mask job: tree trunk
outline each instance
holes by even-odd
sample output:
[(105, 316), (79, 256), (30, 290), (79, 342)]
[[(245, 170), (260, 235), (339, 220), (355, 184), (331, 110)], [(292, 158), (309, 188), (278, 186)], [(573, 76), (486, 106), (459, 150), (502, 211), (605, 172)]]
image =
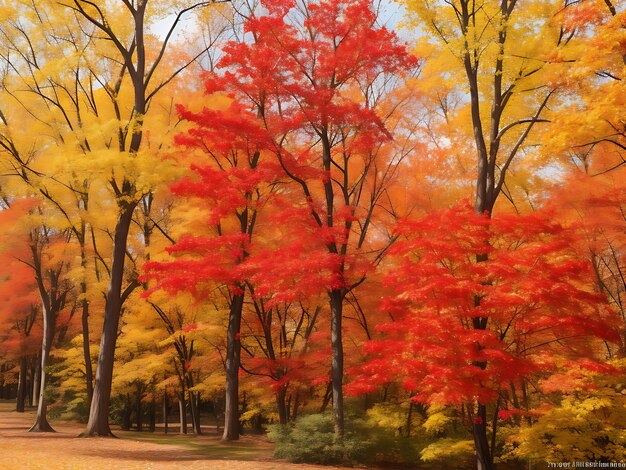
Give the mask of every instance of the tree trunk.
[(191, 373), (185, 373), (185, 383), (187, 388), (188, 402), (190, 406), (191, 422), (192, 426), (192, 430), (195, 434), (199, 435), (201, 434), (200, 423), (199, 408), (198, 410), (199, 402), (199, 394), (191, 391), (194, 385), (193, 377), (192, 377)]
[(5, 399), (5, 384), (4, 380), (5, 364), (1, 364), (0, 367), (0, 399)]
[(33, 388), (32, 386), (33, 401), (32, 406), (38, 406), (39, 400), (40, 389), (41, 367), (41, 363), (38, 356), (35, 359), (36, 364), (35, 367), (35, 371), (33, 379)]
[(486, 429), (487, 425), (486, 406), (478, 403), (478, 410), (477, 414), (474, 418), (473, 427), (473, 434), (475, 445), (477, 461), (477, 470), (493, 470), (493, 464), (488, 442)]
[(241, 345), (239, 336), (244, 297), (244, 293), (233, 295), (230, 311), (227, 335), (227, 350), (225, 367), (226, 371), (225, 413), (224, 430), (222, 440), (238, 440), (240, 435), (239, 422), (238, 378), (240, 362), (240, 357)]
[(142, 399), (141, 401), (142, 395), (142, 387), (138, 383), (136, 393), (135, 407), (136, 421), (136, 428), (139, 432), (143, 430), (143, 418)]
[(190, 392), (189, 397), (190, 402), (191, 406), (191, 414), (192, 420), (193, 430), (196, 435), (202, 435), (200, 420), (199, 399), (199, 392)]
[[(31, 361), (31, 363), (29, 368), (30, 376), (27, 386), (28, 386), (28, 403), (29, 407), (33, 406), (34, 397), (35, 391), (34, 393), (35, 376), (37, 373), (37, 368), (36, 364)], [(35, 357), (34, 360), (36, 361), (39, 357)]]
[(188, 390), (187, 401), (189, 404), (192, 431), (194, 434), (198, 434), (197, 425), (197, 413), (196, 404), (194, 398), (194, 393)]
[(331, 326), (331, 346), (332, 350), (331, 377), (333, 405), (334, 427), (336, 437), (340, 439), (344, 436), (344, 415), (343, 392), (343, 355), (342, 332), (342, 318), (343, 296), (340, 291), (335, 290), (330, 292)]
[(215, 417), (216, 429), (216, 434), (220, 435), (220, 429), (222, 421), (224, 417), (223, 402), (223, 398), (215, 398), (213, 401), (213, 408)]
[(169, 410), (168, 397), (167, 393), (164, 393), (163, 400), (163, 413), (164, 429), (164, 433), (167, 434), (168, 432), (169, 423), (168, 418)]
[(27, 389), (27, 360), (24, 356), (20, 358), (20, 367), (18, 381), (18, 387), (16, 401), (16, 412), (24, 412), (26, 396), (27, 392), (26, 387)]
[(187, 419), (186, 404), (184, 391), (178, 394), (179, 406), (180, 428), (180, 434), (187, 434)]
[[(87, 293), (87, 286), (85, 282), (81, 282), (81, 295), (83, 296), (82, 305), (82, 328), (83, 348), (83, 352), (85, 367), (85, 378), (87, 397), (87, 407), (91, 409), (91, 405), (93, 394), (93, 371), (90, 352), (89, 327), (88, 319), (89, 317), (89, 304), (86, 297)], [(84, 257), (84, 253), (80, 254)]]
[(261, 434), (263, 433), (262, 420), (262, 415), (259, 413), (254, 416), (251, 421), (251, 429), (252, 433), (257, 434)]
[(328, 382), (327, 385), (326, 389), (320, 409), (319, 413), (323, 413), (326, 411), (328, 404), (329, 404), (332, 397), (332, 382)]
[(43, 329), (43, 333), (40, 382), (37, 413), (35, 422), (28, 432), (54, 432), (54, 430), (47, 421), (47, 401), (45, 396), (46, 380), (46, 369), (48, 365), (50, 353), (55, 333), (55, 327), (56, 313), (44, 306), (43, 316), (44, 322)]
[(288, 413), (286, 403), (286, 387), (281, 387), (276, 394), (276, 400), (279, 418), (279, 424), (286, 425), (288, 421)]
[(126, 393), (125, 398), (121, 427), (124, 430), (130, 430), (131, 424), (132, 408), (130, 395)]
[(409, 408), (406, 423), (406, 438), (411, 437), (412, 425), (412, 423), (413, 401), (409, 398)]
[(154, 396), (153, 395), (149, 408), (149, 432), (155, 432), (156, 426), (156, 404)]
[[(300, 391), (296, 390), (295, 394), (295, 398), (293, 399), (293, 403), (294, 402), (292, 411), (288, 416), (288, 420), (293, 421), (295, 421), (298, 416), (300, 404), (301, 404), (300, 395)], [(290, 408), (290, 404), (292, 397), (292, 395), (290, 395), (287, 409), (289, 413)]]
[(119, 218), (116, 225), (114, 238), (113, 257), (110, 281), (106, 302), (105, 315), (97, 364), (95, 385), (90, 410), (89, 420), (83, 436), (113, 436), (109, 424), (109, 410), (115, 351), (121, 310), (124, 299), (121, 291), (124, 274), (124, 267), (127, 239), (135, 203), (130, 204), (122, 202)]

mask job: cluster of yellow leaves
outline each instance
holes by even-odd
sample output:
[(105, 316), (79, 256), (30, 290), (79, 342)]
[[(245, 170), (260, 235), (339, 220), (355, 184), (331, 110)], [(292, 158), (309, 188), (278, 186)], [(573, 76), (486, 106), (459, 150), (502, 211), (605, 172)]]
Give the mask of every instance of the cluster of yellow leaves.
[[(537, 412), (540, 416), (530, 425), (524, 420), (521, 427), (509, 437), (505, 447), (504, 458), (535, 459), (546, 461), (623, 461), (626, 456), (626, 431), (623, 425), (626, 420), (626, 390), (620, 376), (601, 376), (593, 378), (593, 374), (587, 374), (594, 380), (595, 386), (566, 393), (553, 404), (544, 404)], [(624, 360), (615, 362), (616, 366), (624, 366)]]

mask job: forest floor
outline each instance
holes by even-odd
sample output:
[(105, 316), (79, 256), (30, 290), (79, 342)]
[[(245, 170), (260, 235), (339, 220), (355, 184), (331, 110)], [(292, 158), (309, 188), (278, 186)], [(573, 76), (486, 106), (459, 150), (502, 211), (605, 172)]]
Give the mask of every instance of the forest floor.
[(235, 470), (325, 470), (341, 467), (333, 467), (290, 463), (272, 459), (272, 445), (262, 436), (243, 436), (238, 442), (224, 443), (215, 432), (200, 436), (142, 432), (113, 430), (119, 439), (103, 438), (84, 438), (76, 437), (85, 429), (83, 424), (64, 421), (50, 421), (57, 433), (29, 433), (28, 429), (34, 421), (34, 410), (17, 413), (13, 402), (0, 402), (0, 469), (5, 470), (136, 470), (186, 469)]

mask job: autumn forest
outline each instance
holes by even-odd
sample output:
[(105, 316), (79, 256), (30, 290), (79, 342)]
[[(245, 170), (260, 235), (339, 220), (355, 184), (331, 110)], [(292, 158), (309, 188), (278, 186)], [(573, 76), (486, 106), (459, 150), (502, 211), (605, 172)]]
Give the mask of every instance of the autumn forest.
[(10, 413), (32, 413), (31, 433), (52, 433), (66, 422), (81, 423), (84, 447), (99, 445), (90, 437), (112, 437), (124, 432), (185, 435), (187, 440), (210, 434), (236, 445), (251, 434), (270, 444), (277, 462), (417, 468), (547, 468), (558, 465), (626, 466), (626, 4), (613, 0), (0, 0), (0, 401)]

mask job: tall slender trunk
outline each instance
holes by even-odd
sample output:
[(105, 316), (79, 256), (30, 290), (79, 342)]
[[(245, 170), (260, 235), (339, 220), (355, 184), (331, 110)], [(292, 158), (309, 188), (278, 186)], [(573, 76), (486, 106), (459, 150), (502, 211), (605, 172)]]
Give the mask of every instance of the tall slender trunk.
[(200, 426), (199, 405), (199, 393), (196, 393), (191, 390), (194, 386), (193, 378), (190, 372), (186, 372), (184, 378), (187, 389), (187, 396), (190, 409), (192, 429), (193, 432), (198, 435), (202, 434)]
[(163, 413), (164, 429), (164, 433), (167, 434), (168, 432), (169, 423), (168, 419), (169, 409), (168, 397), (167, 393), (164, 393), (163, 400)]
[[(299, 409), (300, 403), (300, 392), (296, 389), (293, 408), (292, 412), (288, 415), (288, 419), (295, 421), (295, 420), (298, 416)], [(287, 408), (288, 412), (290, 408), (290, 403)], [(291, 401), (291, 397), (290, 395), (289, 401)]]
[(221, 398), (217, 398), (213, 400), (213, 405), (216, 427), (216, 434), (220, 435), (220, 429), (223, 416), (223, 401)]
[(193, 432), (197, 435), (201, 435), (202, 433), (201, 428), (199, 404), (200, 406), (199, 392), (190, 392), (189, 395), (192, 423)]
[(55, 326), (56, 312), (43, 306), (44, 331), (42, 345), (40, 385), (39, 390), (39, 398), (36, 419), (34, 424), (29, 430), (29, 432), (54, 432), (54, 430), (47, 421), (47, 402), (45, 394), (47, 374), (46, 370), (48, 365), (50, 353), (55, 333)]
[(41, 362), (38, 354), (35, 360), (35, 370), (33, 380), (33, 385), (32, 389), (33, 401), (32, 406), (38, 406), (39, 401), (40, 389), (41, 367)]
[(335, 433), (337, 437), (342, 438), (344, 434), (344, 414), (343, 391), (343, 371), (344, 367), (343, 362), (342, 323), (343, 294), (339, 291), (335, 290), (330, 292), (331, 328), (331, 347), (332, 351), (331, 376), (334, 423)]
[(286, 387), (281, 387), (276, 393), (276, 398), (277, 408), (279, 416), (279, 424), (286, 425), (288, 421), (288, 413), (286, 403)]
[(20, 365), (18, 383), (18, 387), (16, 401), (16, 412), (24, 412), (25, 407), (25, 403), (27, 391), (27, 358), (24, 356), (22, 356), (19, 361)]
[(198, 421), (196, 404), (195, 400), (194, 393), (188, 390), (187, 400), (189, 404), (192, 432), (195, 434), (200, 434), (197, 425), (197, 421)]
[(137, 431), (143, 431), (143, 418), (142, 395), (142, 388), (141, 383), (137, 385), (135, 400), (136, 427)]
[(328, 382), (326, 390), (323, 399), (322, 404), (320, 407), (320, 413), (324, 413), (332, 397), (332, 382)]
[(84, 436), (113, 436), (109, 424), (109, 409), (115, 352), (121, 308), (124, 300), (121, 289), (124, 276), (124, 265), (126, 254), (126, 244), (133, 213), (136, 203), (121, 203), (120, 213), (115, 229), (112, 266), (109, 288), (106, 301), (105, 316), (97, 364), (95, 385), (90, 410), (90, 416)]
[(487, 427), (487, 421), (486, 406), (482, 404), (478, 404), (478, 409), (473, 424), (473, 434), (477, 460), (477, 470), (491, 470), (494, 468), (486, 431)]
[(29, 378), (27, 382), (28, 394), (27, 392), (28, 398), (28, 406), (31, 407), (33, 406), (34, 396), (34, 390), (35, 376), (37, 373), (37, 365), (33, 362), (39, 359), (35, 356), (30, 358), (28, 372), (29, 370)]
[(155, 432), (156, 426), (156, 402), (154, 396), (153, 396), (150, 403), (149, 408), (149, 432)]
[[(93, 370), (90, 351), (89, 326), (89, 303), (86, 297), (87, 293), (87, 284), (83, 281), (81, 284), (81, 294), (83, 298), (82, 303), (82, 317), (81, 315), (82, 325), (83, 353), (85, 368), (85, 378), (87, 397), (87, 407), (91, 409), (91, 405), (93, 394)], [(81, 257), (82, 255), (84, 258), (84, 249), (82, 249)]]
[(241, 345), (239, 336), (244, 297), (244, 292), (233, 296), (230, 310), (227, 337), (227, 350), (225, 367), (226, 371), (225, 414), (225, 422), (222, 440), (235, 440), (239, 439), (240, 430), (239, 427), (239, 408), (238, 377), (240, 362), (240, 357)]
[(131, 398), (130, 394), (127, 393), (124, 398), (125, 398), (123, 412), (121, 427), (124, 430), (130, 430), (131, 426), (132, 409)]
[(186, 404), (185, 395), (184, 391), (179, 393), (178, 397), (179, 405), (180, 429), (180, 434), (187, 434), (187, 417)]

